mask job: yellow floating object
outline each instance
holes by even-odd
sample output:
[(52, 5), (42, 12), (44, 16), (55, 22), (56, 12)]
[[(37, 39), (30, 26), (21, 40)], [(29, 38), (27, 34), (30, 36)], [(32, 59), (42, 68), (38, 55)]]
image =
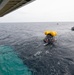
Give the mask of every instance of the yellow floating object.
[(53, 31), (51, 31), (51, 35), (54, 36), (58, 35), (57, 34), (57, 32)]
[(46, 36), (47, 35), (51, 33), (51, 31), (46, 31), (44, 32)]
[(52, 36), (56, 36), (57, 34), (57, 32), (56, 31), (52, 31), (49, 30), (44, 32), (45, 34), (46, 35), (51, 34)]

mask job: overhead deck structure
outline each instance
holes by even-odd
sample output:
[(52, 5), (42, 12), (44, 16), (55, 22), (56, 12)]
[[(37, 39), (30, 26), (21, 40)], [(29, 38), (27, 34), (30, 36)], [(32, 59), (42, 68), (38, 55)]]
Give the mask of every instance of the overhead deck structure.
[(10, 12), (26, 4), (32, 1), (35, 1), (33, 0), (0, 0), (0, 17), (1, 17)]

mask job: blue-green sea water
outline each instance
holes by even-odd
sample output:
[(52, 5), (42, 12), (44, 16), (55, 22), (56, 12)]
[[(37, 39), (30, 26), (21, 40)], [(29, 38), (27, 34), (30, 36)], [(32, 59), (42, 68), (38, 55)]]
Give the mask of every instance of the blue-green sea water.
[[(74, 23), (60, 22), (59, 23), (53, 22), (41, 22), (35, 23), (37, 22), (32, 22), (30, 23), (0, 23), (0, 75), (74, 75), (74, 31), (71, 30), (71, 29), (74, 25)], [(44, 31), (46, 30), (53, 30), (57, 32), (57, 36), (55, 37), (57, 41), (54, 44), (54, 46), (44, 46), (43, 43), (44, 45), (43, 39), (45, 38)]]
[(27, 66), (23, 64), (22, 60), (19, 58), (18, 57), (16, 53), (14, 52), (12, 47), (8, 46), (6, 46), (2, 45), (1, 47), (0, 45), (0, 75), (32, 75)]

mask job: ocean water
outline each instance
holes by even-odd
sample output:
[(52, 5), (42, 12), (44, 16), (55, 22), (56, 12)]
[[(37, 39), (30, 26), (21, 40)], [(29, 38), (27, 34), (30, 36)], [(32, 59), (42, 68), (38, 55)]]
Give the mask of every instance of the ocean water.
[[(33, 22), (29, 23), (0, 23), (0, 75), (74, 75), (74, 31), (71, 30), (71, 29), (74, 25), (74, 23), (60, 22), (61, 23), (51, 22)], [(54, 43), (54, 46), (44, 46), (43, 43), (44, 45), (43, 39), (45, 38), (44, 31), (47, 30), (52, 30), (57, 31), (57, 35), (58, 34), (55, 38), (58, 40)]]

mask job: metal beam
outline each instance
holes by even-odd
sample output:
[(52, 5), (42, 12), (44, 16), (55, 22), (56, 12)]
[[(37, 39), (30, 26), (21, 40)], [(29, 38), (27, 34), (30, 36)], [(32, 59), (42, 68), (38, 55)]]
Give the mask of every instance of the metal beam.
[(0, 5), (0, 17), (1, 17), (10, 12), (26, 4), (32, 1), (35, 1), (33, 0), (4, 0)]

